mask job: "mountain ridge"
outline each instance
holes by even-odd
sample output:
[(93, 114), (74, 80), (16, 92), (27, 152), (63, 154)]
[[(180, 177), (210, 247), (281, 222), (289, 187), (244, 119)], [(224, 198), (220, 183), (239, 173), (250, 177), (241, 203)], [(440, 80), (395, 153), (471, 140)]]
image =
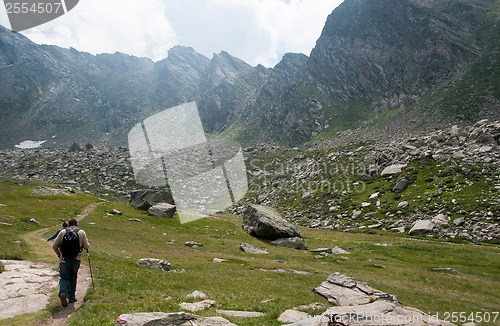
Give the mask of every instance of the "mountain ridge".
[[(361, 128), (383, 112), (397, 109), (400, 123), (406, 124), (409, 129), (431, 127), (437, 121), (476, 120), (484, 110), (496, 115), (500, 94), (495, 60), (486, 61), (488, 66), (482, 68), (482, 74), (489, 74), (492, 81), (480, 80), (488, 91), (477, 95), (471, 103), (455, 103), (449, 104), (445, 95), (459, 89), (453, 83), (471, 84), (473, 79), (468, 72), (487, 55), (493, 57), (500, 47), (492, 38), (497, 33), (498, 1), (489, 1), (346, 0), (329, 15), (322, 33), (309, 56), (289, 53), (274, 67), (252, 66), (224, 51), (209, 59), (189, 47), (176, 46), (169, 50), (167, 58), (156, 62), (120, 53), (93, 55), (75, 50), (35, 44), (22, 35), (0, 28), (0, 126), (0, 147), (9, 148), (26, 139), (48, 140), (43, 146), (63, 147), (75, 142), (102, 145), (124, 145), (129, 128), (152, 114), (188, 101), (196, 101), (206, 133), (222, 133), (245, 144), (274, 143), (290, 146), (298, 146), (316, 139), (332, 139), (339, 132)], [(423, 118), (416, 124), (408, 124), (407, 114)]]

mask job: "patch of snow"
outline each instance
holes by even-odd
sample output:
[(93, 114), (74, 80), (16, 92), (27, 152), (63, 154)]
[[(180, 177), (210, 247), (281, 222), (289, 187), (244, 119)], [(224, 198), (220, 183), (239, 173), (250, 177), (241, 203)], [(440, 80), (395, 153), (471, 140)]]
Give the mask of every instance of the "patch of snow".
[(46, 142), (46, 140), (42, 141), (36, 141), (26, 140), (17, 145), (15, 145), (16, 148), (25, 149), (39, 148), (42, 144)]

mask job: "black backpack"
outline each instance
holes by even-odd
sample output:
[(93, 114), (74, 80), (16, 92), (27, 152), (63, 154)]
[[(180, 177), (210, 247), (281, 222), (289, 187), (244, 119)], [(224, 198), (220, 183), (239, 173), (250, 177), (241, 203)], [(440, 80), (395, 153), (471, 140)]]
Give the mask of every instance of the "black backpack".
[(64, 259), (67, 260), (75, 259), (80, 252), (80, 243), (78, 233), (79, 229), (77, 228), (73, 231), (69, 228), (67, 228), (60, 247), (60, 251)]

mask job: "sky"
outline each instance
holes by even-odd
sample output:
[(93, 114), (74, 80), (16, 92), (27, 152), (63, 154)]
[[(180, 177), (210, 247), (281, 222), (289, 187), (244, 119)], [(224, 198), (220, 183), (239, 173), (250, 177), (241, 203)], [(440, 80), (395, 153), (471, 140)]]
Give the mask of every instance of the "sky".
[[(321, 33), (327, 17), (343, 0), (80, 0), (76, 7), (57, 19), (39, 26), (20, 32), (36, 43), (56, 45), (67, 48), (72, 47), (78, 50), (95, 54), (120, 52), (141, 57), (147, 57), (155, 61), (166, 58), (170, 48), (176, 45), (191, 46), (196, 51), (210, 58), (215, 53), (226, 51), (252, 65), (262, 64), (267, 67), (273, 67), (286, 52), (302, 53), (309, 55)], [(4, 6), (0, 6), (0, 25), (10, 27)]]

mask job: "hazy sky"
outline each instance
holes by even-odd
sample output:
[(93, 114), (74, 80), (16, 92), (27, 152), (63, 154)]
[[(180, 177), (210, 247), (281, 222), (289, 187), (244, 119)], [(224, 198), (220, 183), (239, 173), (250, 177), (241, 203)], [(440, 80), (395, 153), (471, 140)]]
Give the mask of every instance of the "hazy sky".
[[(198, 52), (211, 58), (213, 54), (223, 50), (253, 65), (260, 64), (270, 67), (275, 65), (286, 52), (298, 52), (309, 55), (322, 30), (327, 17), (342, 0), (81, 0), (76, 7), (63, 16), (43, 25), (20, 32), (36, 43), (53, 44), (68, 48), (73, 47), (80, 51), (95, 53), (113, 53), (117, 51), (143, 57), (148, 57), (156, 61), (166, 57), (168, 49), (175, 45), (191, 46)], [(0, 24), (10, 28), (4, 7), (0, 5)]]

